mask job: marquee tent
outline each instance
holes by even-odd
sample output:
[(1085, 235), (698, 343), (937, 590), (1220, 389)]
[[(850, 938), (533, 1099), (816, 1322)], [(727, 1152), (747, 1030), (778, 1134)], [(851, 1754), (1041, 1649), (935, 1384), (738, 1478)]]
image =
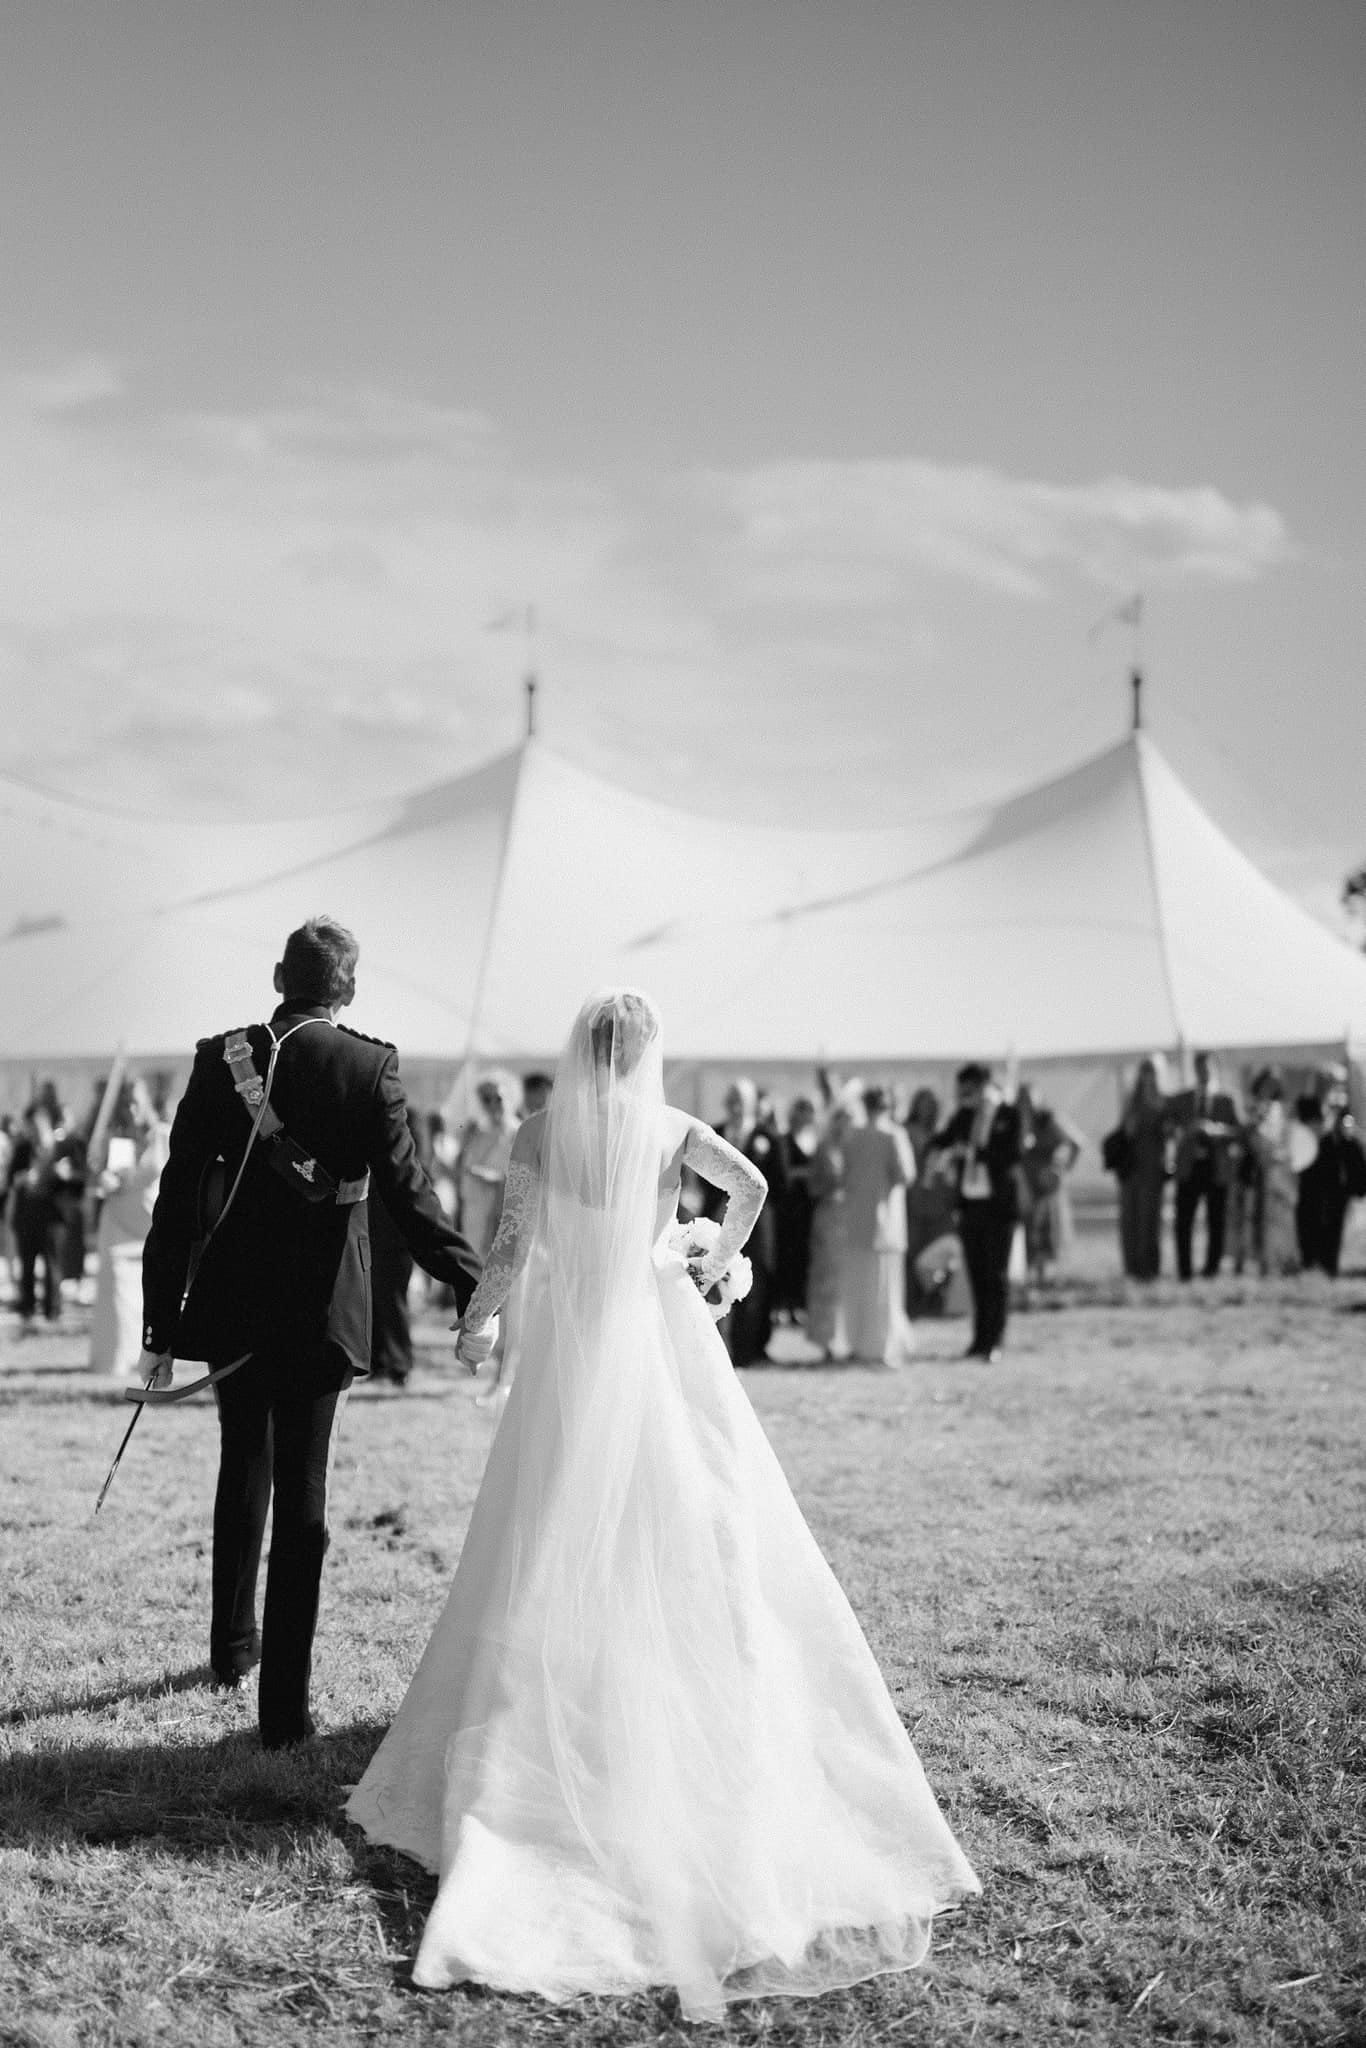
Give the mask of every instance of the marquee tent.
[(327, 910), (355, 928), (362, 945), (360, 992), (349, 1021), (398, 1042), (407, 1066), (467, 1056), (525, 1064), (552, 1056), (581, 997), (599, 981), (636, 981), (660, 999), (672, 1055), (699, 1070), (754, 1066), (808, 1083), (818, 1058), (847, 1071), (935, 1069), (976, 1053), (1069, 1073), (1057, 1099), (1090, 1128), (1113, 1116), (1116, 1067), (1143, 1049), (1192, 1047), (1342, 1057), (1344, 1044), (1366, 1039), (1366, 961), (1283, 895), (1215, 826), (1142, 731), (1076, 767), (1003, 802), (894, 827), (824, 831), (748, 826), (671, 809), (607, 783), (533, 740), (474, 771), (407, 796), (291, 823), (212, 827), (114, 814), (0, 783), (7, 853), (0, 885), (0, 1058), (13, 1074), (106, 1059), (119, 1043), (142, 1059), (180, 1065), (196, 1037), (260, 1013), (284, 932), (314, 910)]

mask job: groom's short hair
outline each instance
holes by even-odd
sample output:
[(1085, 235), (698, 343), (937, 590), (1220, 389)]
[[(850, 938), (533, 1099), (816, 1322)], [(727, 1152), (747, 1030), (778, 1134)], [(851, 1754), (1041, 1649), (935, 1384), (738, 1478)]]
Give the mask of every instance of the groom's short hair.
[(288, 935), (281, 961), (282, 994), (287, 999), (329, 1004), (341, 1001), (351, 991), (360, 948), (352, 932), (326, 914), (310, 918)]

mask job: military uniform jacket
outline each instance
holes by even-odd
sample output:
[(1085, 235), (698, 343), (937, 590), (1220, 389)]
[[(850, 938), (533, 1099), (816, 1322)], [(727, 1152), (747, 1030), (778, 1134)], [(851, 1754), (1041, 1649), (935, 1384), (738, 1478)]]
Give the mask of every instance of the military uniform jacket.
[[(368, 1206), (364, 1199), (343, 1204), (307, 1201), (270, 1166), (257, 1140), (230, 1208), (207, 1244), (181, 1311), (193, 1245), (202, 1235), (201, 1190), (206, 1170), (221, 1158), (230, 1189), (246, 1147), (252, 1120), (234, 1086), (221, 1034), (202, 1041), (175, 1122), (143, 1258), (144, 1342), (148, 1350), (221, 1364), (247, 1350), (278, 1355), (334, 1349), (360, 1374), (369, 1367), (371, 1294)], [(287, 1001), (270, 1020), (277, 1036), (309, 1017), (280, 1047), (270, 1098), (287, 1134), (339, 1183), (360, 1181), (367, 1172), (419, 1266), (451, 1287), (462, 1311), (481, 1272), (478, 1256), (446, 1217), (415, 1151), (394, 1047), (332, 1024), (324, 1006)], [(268, 1030), (257, 1024), (246, 1031), (256, 1066), (264, 1078), (271, 1048)]]

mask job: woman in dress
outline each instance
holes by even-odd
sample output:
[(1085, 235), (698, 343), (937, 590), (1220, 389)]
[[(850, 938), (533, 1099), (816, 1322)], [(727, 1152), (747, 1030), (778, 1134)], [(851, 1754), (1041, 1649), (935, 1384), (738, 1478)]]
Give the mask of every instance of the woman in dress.
[(461, 1140), (456, 1171), (460, 1228), (482, 1259), (486, 1258), (494, 1237), (502, 1205), (505, 1179), (518, 1123), (513, 1104), (513, 1085), (504, 1075), (486, 1075), (477, 1087), (478, 1117), (466, 1128)]
[(1127, 1161), (1120, 1177), (1120, 1224), (1121, 1246), (1125, 1274), (1145, 1281), (1159, 1277), (1161, 1258), (1161, 1223), (1164, 1187), (1167, 1177), (1167, 1145), (1170, 1123), (1157, 1055), (1141, 1060), (1119, 1126), (1127, 1142)]
[[(664, 1105), (658, 1020), (647, 997), (617, 989), (589, 1000), (570, 1033), (549, 1110), (518, 1131), (497, 1240), (461, 1326), (461, 1347), (497, 1312), (533, 1240), (544, 1249), (543, 1279), (527, 1303), (522, 1365), (493, 1444), (450, 1597), (395, 1721), (348, 1805), (363, 1830), (441, 1874), (412, 1974), (426, 1988), (468, 1980), (554, 1999), (672, 1985), (689, 2018), (717, 2018), (729, 1999), (813, 1993), (922, 1960), (935, 1913), (979, 1888), (938, 1807), (854, 1616), (807, 1529), (701, 1298), (751, 1230), (764, 1196), (761, 1175), (704, 1124)], [(670, 1243), (684, 1162), (731, 1196), (714, 1252), (693, 1275)]]
[(1292, 1123), (1286, 1109), (1282, 1079), (1272, 1068), (1260, 1070), (1251, 1083), (1250, 1151), (1255, 1161), (1253, 1241), (1261, 1274), (1285, 1276), (1299, 1271), (1300, 1259), (1296, 1218), (1298, 1179), (1292, 1152)]
[(91, 1371), (119, 1379), (135, 1377), (142, 1355), (142, 1256), (162, 1172), (169, 1156), (170, 1126), (158, 1116), (145, 1080), (137, 1076), (128, 1082), (108, 1136), (89, 1163), (102, 1199), (96, 1236), (97, 1274), (89, 1363)]
[[(476, 1095), (479, 1115), (465, 1129), (460, 1142), (456, 1172), (460, 1228), (483, 1260), (488, 1257), (503, 1205), (506, 1177), (519, 1122), (514, 1105), (514, 1084), (507, 1075), (488, 1074), (479, 1083)], [(501, 1333), (492, 1357), (489, 1383), (477, 1398), (479, 1405), (499, 1406), (506, 1398), (515, 1369), (516, 1309), (503, 1318)]]
[(1083, 1142), (1080, 1132), (1039, 1097), (1032, 1084), (1021, 1083), (1016, 1098), (1021, 1120), (1021, 1157), (1026, 1261), (1031, 1278), (1041, 1286), (1047, 1279), (1049, 1266), (1061, 1260), (1071, 1242), (1072, 1229), (1066, 1177), (1080, 1156)]
[(874, 1085), (861, 1092), (865, 1121), (852, 1127), (845, 1140), (845, 1242), (841, 1296), (851, 1358), (894, 1367), (905, 1361), (914, 1344), (904, 1304), (907, 1227), (904, 1187), (916, 1172), (904, 1131), (890, 1120), (887, 1091)]

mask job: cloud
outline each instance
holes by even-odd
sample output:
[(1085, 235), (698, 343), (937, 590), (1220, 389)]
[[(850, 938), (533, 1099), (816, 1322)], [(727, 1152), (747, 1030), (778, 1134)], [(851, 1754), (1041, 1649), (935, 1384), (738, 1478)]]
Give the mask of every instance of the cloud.
[(44, 368), (16, 375), (13, 381), (14, 395), (36, 415), (59, 414), (80, 409), (123, 394), (123, 380), (118, 365), (110, 358), (92, 353), (62, 358)]
[(493, 424), (482, 412), (415, 401), (371, 387), (310, 383), (301, 386), (292, 402), (245, 413), (205, 412), (172, 416), (166, 423), (165, 446), (229, 463), (316, 465), (333, 470), (346, 464), (377, 469), (393, 465), (428, 467), (465, 460), (493, 435)]
[(848, 603), (891, 594), (899, 582), (923, 572), (967, 581), (1024, 600), (1046, 596), (1051, 572), (1070, 571), (1101, 587), (1118, 590), (1155, 582), (1249, 581), (1291, 559), (1294, 553), (1282, 518), (1267, 504), (1235, 504), (1213, 487), (1148, 486), (1120, 476), (1074, 487), (1017, 479), (987, 467), (906, 461), (787, 461), (713, 479), (715, 490), (737, 523), (737, 550), (752, 588), (771, 597), (785, 593)]
[[(110, 762), (166, 756), (137, 773), (246, 791), (294, 772), (302, 806), (410, 783), (424, 738), (431, 774), (512, 740), (520, 724), (521, 635), (486, 630), (510, 605), (535, 602), (538, 648), (563, 724), (597, 754), (648, 749), (660, 761), (680, 745), (819, 756), (833, 730), (887, 732), (921, 682), (920, 698), (954, 696), (972, 673), (1020, 662), (1018, 612), (1079, 578), (1107, 592), (1166, 582), (1249, 580), (1292, 558), (1284, 523), (1267, 505), (1237, 505), (1214, 488), (1140, 484), (1120, 477), (1078, 486), (1014, 479), (990, 468), (909, 461), (785, 461), (745, 469), (569, 472), (525, 461), (482, 413), (364, 387), (301, 383), (265, 407), (159, 408), (117, 364), (89, 355), (0, 381), (0, 503), (9, 531), (0, 559), (0, 678), (10, 705), (5, 760), (18, 773), (75, 772), (73, 747)], [(999, 595), (1005, 656), (983, 640), (981, 590)], [(332, 724), (337, 739), (300, 748), (299, 736)]]

